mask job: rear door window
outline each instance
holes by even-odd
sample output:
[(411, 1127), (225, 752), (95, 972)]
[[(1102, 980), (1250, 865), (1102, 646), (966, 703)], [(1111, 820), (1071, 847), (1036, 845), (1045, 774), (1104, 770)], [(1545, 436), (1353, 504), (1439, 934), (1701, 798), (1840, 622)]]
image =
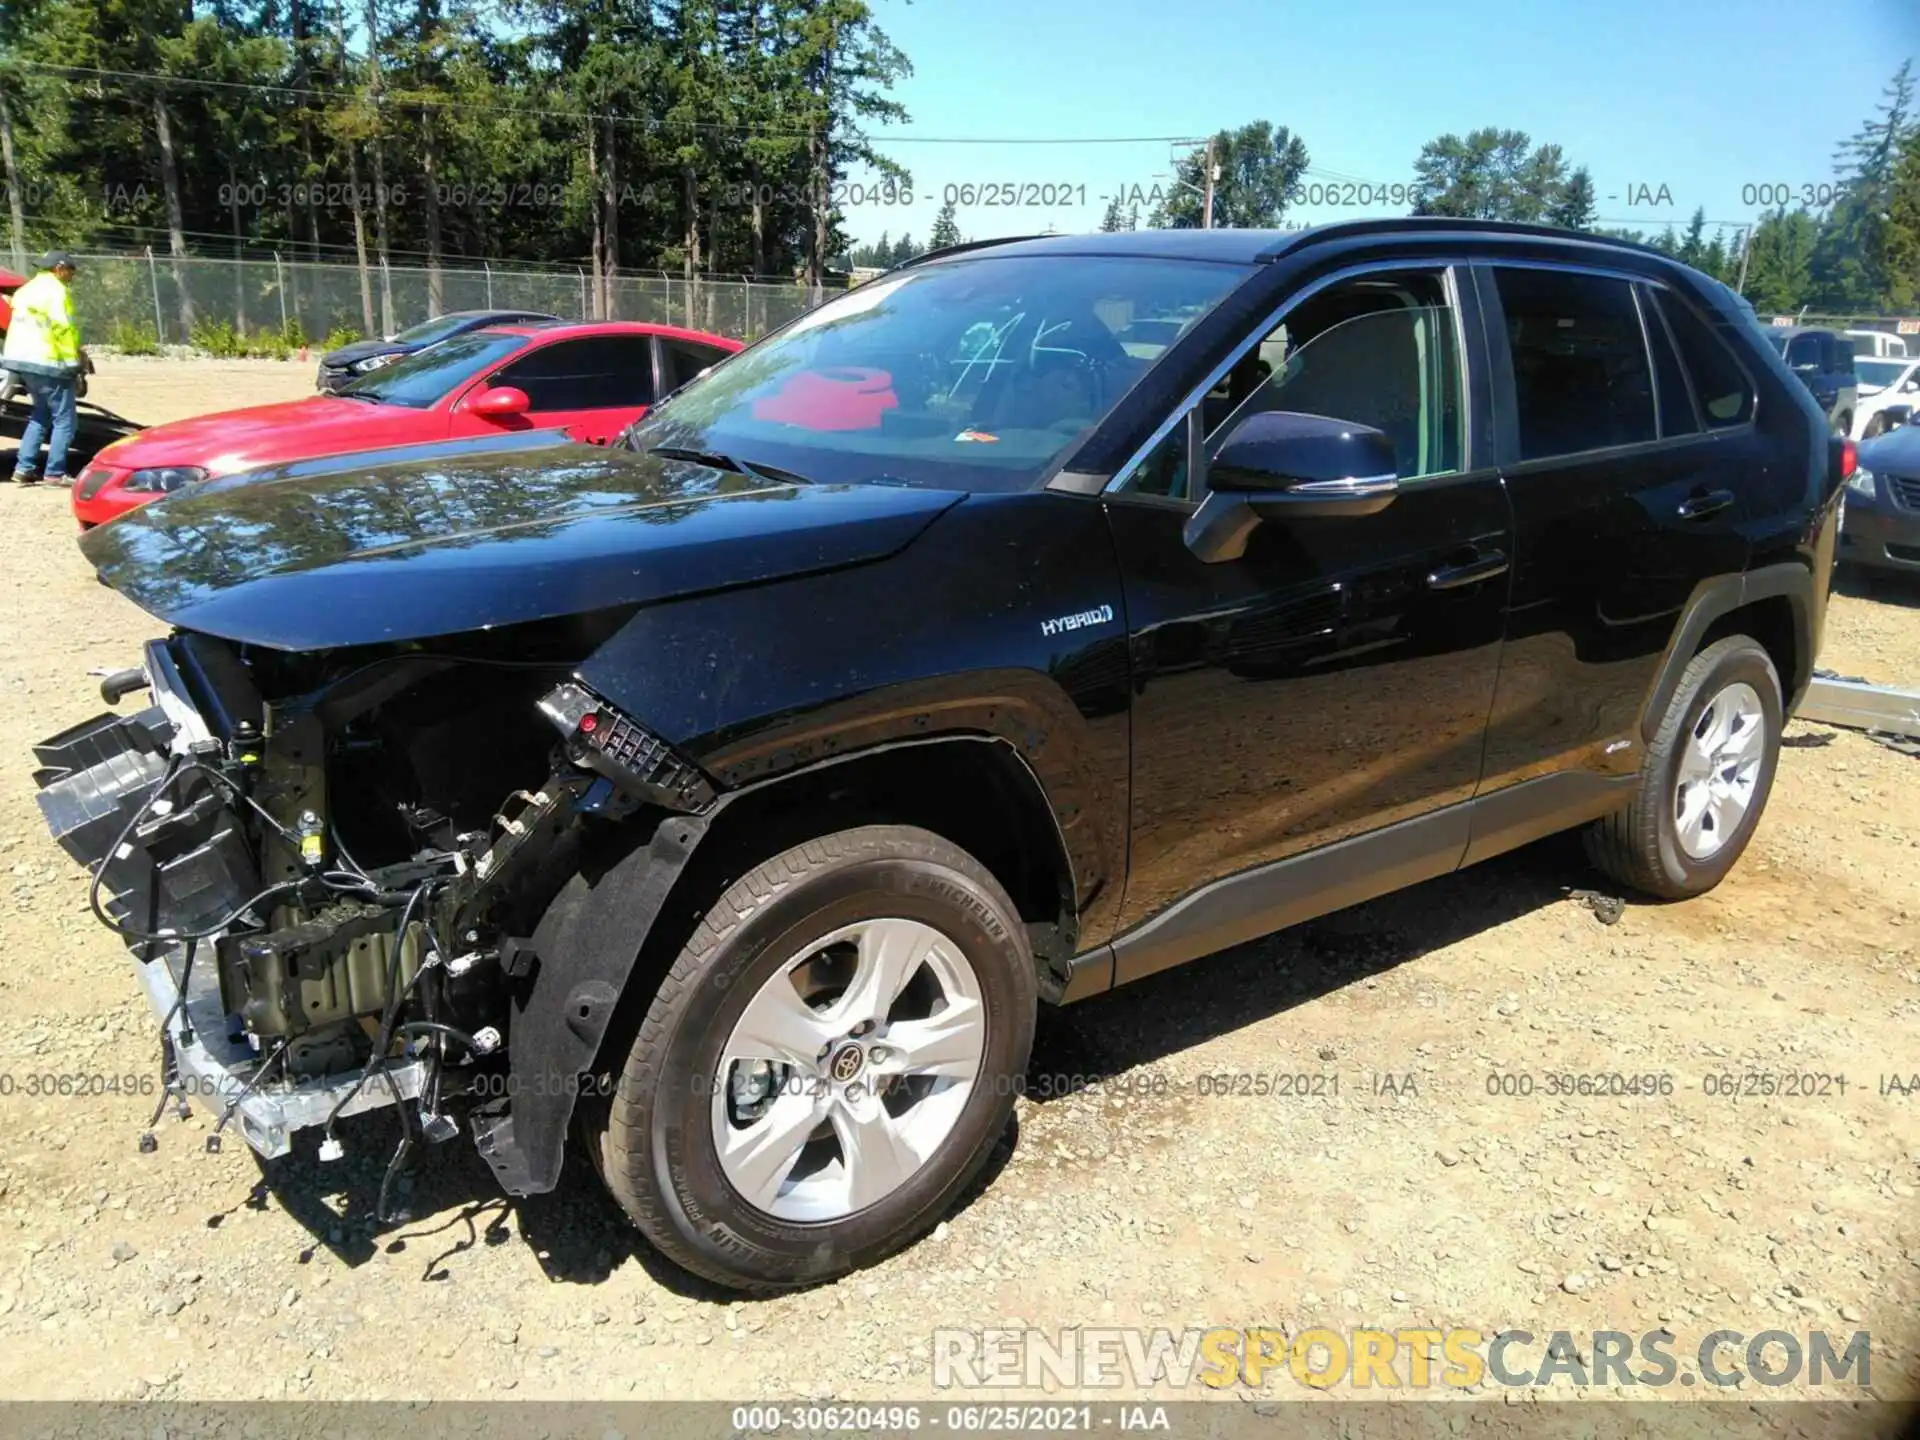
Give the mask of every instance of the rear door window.
[(1627, 281), (1576, 272), (1547, 269), (1494, 267), (1493, 273), (1502, 307), (1513, 373), (1520, 460), (1536, 460), (1649, 441), (1657, 437), (1655, 394), (1649, 358), (1631, 285)]

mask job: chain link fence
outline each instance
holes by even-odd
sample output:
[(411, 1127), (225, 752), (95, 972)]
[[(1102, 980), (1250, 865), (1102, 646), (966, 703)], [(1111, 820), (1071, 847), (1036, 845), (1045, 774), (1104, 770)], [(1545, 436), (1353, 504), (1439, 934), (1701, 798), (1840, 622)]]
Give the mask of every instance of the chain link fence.
[(258, 343), (296, 347), (397, 332), (441, 313), (474, 309), (527, 309), (571, 319), (615, 319), (679, 325), (742, 339), (757, 338), (818, 304), (829, 291), (807, 285), (617, 275), (603, 286), (605, 298), (597, 304), (593, 277), (583, 271), (471, 268), (377, 267), (280, 260), (238, 260), (158, 255), (81, 255), (75, 299), (86, 342), (125, 348), (178, 345), (217, 349)]

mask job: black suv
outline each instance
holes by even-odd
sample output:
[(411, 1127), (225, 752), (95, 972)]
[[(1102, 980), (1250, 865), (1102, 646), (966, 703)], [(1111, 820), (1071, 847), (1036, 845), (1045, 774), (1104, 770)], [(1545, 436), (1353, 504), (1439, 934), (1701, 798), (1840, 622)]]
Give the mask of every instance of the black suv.
[(1800, 378), (1828, 418), (1832, 428), (1842, 435), (1850, 435), (1858, 402), (1858, 386), (1853, 339), (1832, 330), (1774, 325), (1761, 331), (1794, 374)]
[(220, 1091), (241, 1135), (268, 1156), (313, 1126), (336, 1155), (340, 1115), (397, 1103), (408, 1147), (467, 1127), (509, 1193), (554, 1187), (569, 1133), (646, 1236), (690, 1270), (748, 1290), (804, 1285), (874, 1261), (929, 1227), (981, 1167), (1024, 1081), (1039, 1005), (1069, 1002), (1578, 825), (1609, 874), (1656, 897), (1699, 895), (1736, 863), (1770, 793), (1783, 723), (1814, 667), (1849, 449), (1725, 289), (1649, 249), (1546, 229), (1399, 219), (1283, 234), (1189, 230), (1021, 240), (945, 251), (866, 283), (702, 375), (609, 450), (541, 438), (435, 446), (197, 486), (83, 538), (102, 579), (175, 628), (105, 687), (111, 699), (150, 685), (150, 709), (100, 716), (39, 746), (44, 814), (68, 850), (95, 869), (94, 908), (135, 947), (175, 1074)]

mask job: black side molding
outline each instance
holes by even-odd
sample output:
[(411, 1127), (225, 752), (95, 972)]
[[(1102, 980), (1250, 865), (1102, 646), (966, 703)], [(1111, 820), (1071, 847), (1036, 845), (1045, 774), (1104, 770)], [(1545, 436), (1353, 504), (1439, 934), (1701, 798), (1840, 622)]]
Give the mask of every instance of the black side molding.
[(1069, 1003), (1246, 941), (1450, 872), (1608, 813), (1627, 804), (1640, 780), (1637, 775), (1611, 776), (1587, 772), (1564, 772), (1543, 776), (1214, 882), (1104, 945), (1076, 956), (1061, 1003)]

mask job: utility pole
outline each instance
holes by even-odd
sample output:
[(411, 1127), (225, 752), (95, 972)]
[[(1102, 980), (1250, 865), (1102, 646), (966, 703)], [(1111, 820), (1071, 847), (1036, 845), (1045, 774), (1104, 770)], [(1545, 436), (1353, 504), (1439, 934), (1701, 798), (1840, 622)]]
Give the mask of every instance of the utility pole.
[(1742, 242), (1742, 261), (1739, 279), (1735, 292), (1744, 295), (1744, 288), (1747, 281), (1749, 260), (1753, 235), (1753, 228), (1750, 224), (1745, 232)]
[(1206, 143), (1204, 161), (1204, 195), (1203, 228), (1213, 229), (1214, 194), (1217, 171), (1215, 163), (1215, 140), (1211, 136)]

